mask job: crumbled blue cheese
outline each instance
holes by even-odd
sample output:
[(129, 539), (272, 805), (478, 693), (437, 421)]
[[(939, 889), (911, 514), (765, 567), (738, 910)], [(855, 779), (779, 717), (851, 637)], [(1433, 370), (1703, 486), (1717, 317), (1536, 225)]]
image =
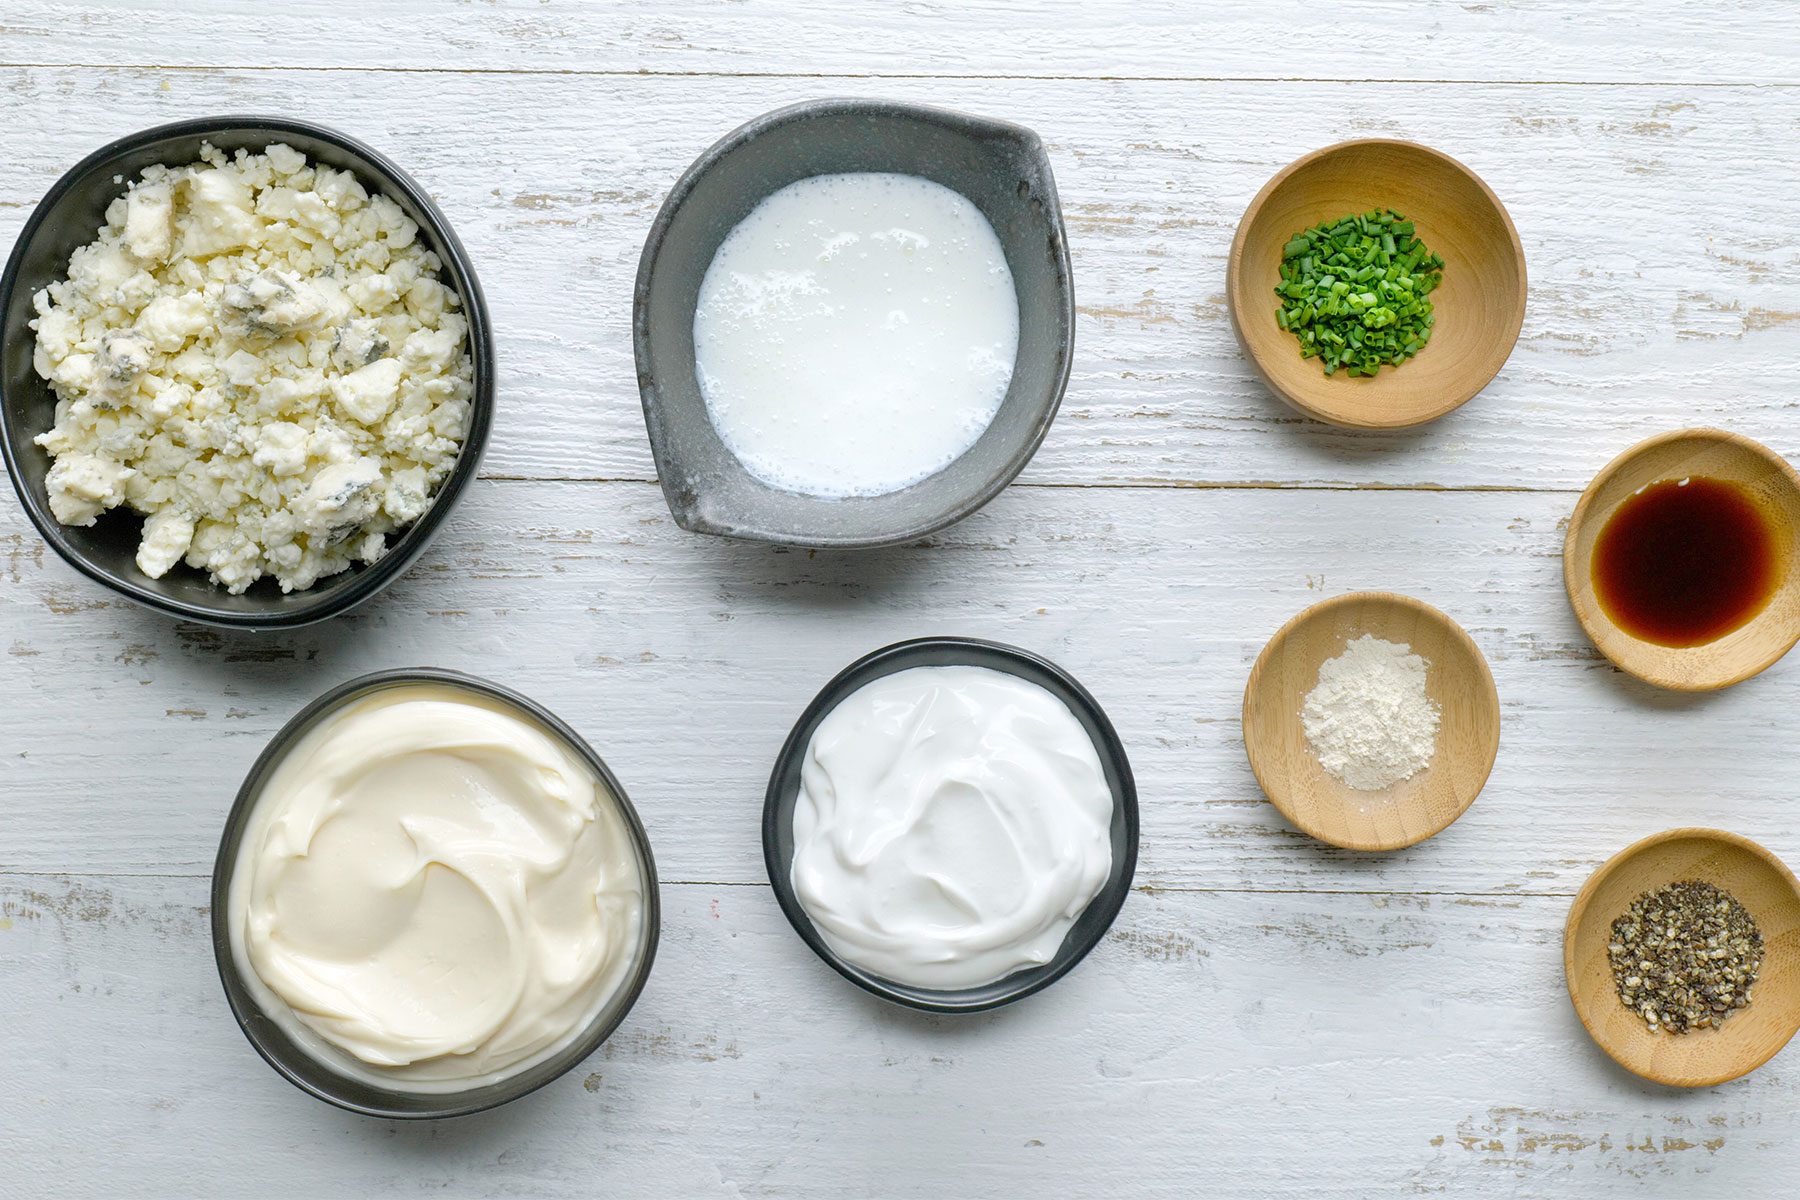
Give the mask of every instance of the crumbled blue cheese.
[(72, 452), (57, 457), (47, 477), (53, 514), (59, 522), (69, 525), (91, 525), (101, 512), (122, 502), (125, 496), (123, 485), (135, 472), (109, 458), (91, 453)]
[(288, 592), (385, 554), (389, 537), (422, 516), (458, 456), (468, 427), (473, 374), (460, 298), (440, 280), (441, 262), (417, 241), (417, 228), (390, 199), (368, 193), (352, 174), (316, 164), (278, 143), (257, 154), (203, 148), (200, 162), (178, 168), (151, 166), (109, 209), (97, 239), (72, 254), (67, 278), (35, 295), (35, 368), (58, 395), (55, 425), (37, 440), (55, 457), (47, 482), (52, 513), (63, 524), (89, 525), (120, 504), (147, 515), (136, 563), (145, 575), (159, 578), (183, 560), (235, 594), (269, 574)]

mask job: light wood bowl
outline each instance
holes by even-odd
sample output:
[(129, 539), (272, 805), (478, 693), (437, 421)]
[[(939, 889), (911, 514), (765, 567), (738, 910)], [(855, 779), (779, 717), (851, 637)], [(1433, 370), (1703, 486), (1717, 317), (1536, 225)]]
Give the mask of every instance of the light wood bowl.
[[(1579, 1018), (1596, 1043), (1621, 1066), (1651, 1081), (1680, 1087), (1706, 1087), (1738, 1078), (1766, 1062), (1800, 1030), (1800, 883), (1786, 866), (1765, 848), (1739, 835), (1713, 829), (1683, 828), (1652, 835), (1622, 850), (1594, 873), (1574, 900), (1565, 929), (1564, 959), (1568, 991)], [(1608, 956), (1611, 925), (1641, 893), (1683, 880), (1702, 880), (1731, 892), (1750, 913), (1764, 937), (1764, 959), (1748, 1006), (1728, 1018), (1721, 1027), (1678, 1034), (1654, 1032), (1618, 998)]]
[[(1238, 227), (1228, 262), (1227, 292), (1234, 331), (1255, 369), (1272, 391), (1299, 411), (1338, 426), (1377, 429), (1406, 427), (1434, 420), (1466, 403), (1495, 377), (1513, 349), (1523, 324), (1527, 293), (1525, 260), (1520, 238), (1502, 203), (1480, 178), (1457, 160), (1419, 144), (1387, 139), (1363, 139), (1336, 144), (1304, 156), (1275, 175), (1252, 200)], [(1282, 250), (1292, 235), (1327, 219), (1388, 207), (1415, 221), (1418, 237), (1446, 261), (1441, 286), (1431, 295), (1437, 317), (1430, 341), (1414, 358), (1371, 377), (1326, 376), (1318, 358), (1302, 359), (1298, 340), (1276, 322)]]
[[(1419, 600), (1392, 593), (1360, 591), (1312, 605), (1283, 626), (1262, 650), (1251, 672), (1244, 696), (1243, 736), (1251, 767), (1268, 799), (1295, 827), (1324, 842), (1354, 850), (1385, 851), (1413, 845), (1440, 832), (1464, 813), (1485, 784), (1498, 751), (1499, 703), (1492, 675), (1477, 645), (1453, 619)], [(1342, 652), (1348, 641), (1365, 633), (1410, 646), (1428, 662), (1427, 691), (1441, 711), (1435, 758), (1423, 771), (1383, 792), (1354, 790), (1325, 771), (1305, 739), (1299, 715), (1306, 695), (1316, 684), (1320, 665)]]
[[(1660, 687), (1684, 691), (1708, 691), (1727, 687), (1756, 675), (1778, 661), (1800, 638), (1800, 574), (1794, 570), (1795, 530), (1800, 528), (1800, 478), (1785, 460), (1761, 444), (1740, 435), (1716, 429), (1694, 428), (1663, 434), (1637, 444), (1613, 459), (1591, 482), (1577, 503), (1566, 534), (1563, 559), (1566, 591), (1578, 621), (1598, 649), (1621, 670)], [(1772, 514), (1782, 579), (1766, 607), (1746, 624), (1714, 642), (1679, 649), (1641, 640), (1616, 627), (1599, 604), (1592, 581), (1593, 548), (1608, 519), (1621, 503), (1648, 484), (1692, 475), (1728, 480), (1743, 486)]]

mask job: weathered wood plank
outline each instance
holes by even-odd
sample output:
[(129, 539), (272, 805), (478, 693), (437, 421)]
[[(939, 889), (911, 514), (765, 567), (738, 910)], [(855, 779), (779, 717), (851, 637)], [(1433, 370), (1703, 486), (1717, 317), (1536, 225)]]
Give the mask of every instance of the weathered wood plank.
[(216, 0), (200, 6), (155, 0), (10, 0), (0, 27), (0, 62), (512, 71), (797, 74), (1396, 79), (1767, 82), (1800, 82), (1800, 45), (1779, 6), (1740, 0), (1698, 6), (1673, 2), (1513, 0), (1420, 6), (1407, 0), (1337, 0), (1328, 12), (1305, 0), (1142, 0), (1125, 7), (1064, 0), (917, 0), (898, 6), (875, 0), (632, 0), (486, 0), (449, 5), (428, 0), (365, 0), (351, 13), (333, 0)]
[[(1760, 1196), (1799, 1167), (1791, 1049), (1745, 1082), (1688, 1095), (1649, 1087), (1613, 1068), (1585, 1040), (1562, 992), (1559, 946), (1569, 896), (1601, 858), (1655, 828), (1710, 822), (1754, 836), (1793, 862), (1792, 663), (1720, 697), (1670, 697), (1624, 680), (1586, 645), (1561, 599), (1558, 547), (1573, 494), (1616, 449), (1662, 427), (1717, 422), (1796, 452), (1792, 379), (1799, 356), (1800, 24), (1777, 4), (1519, 0), (1419, 7), (1400, 0), (1151, 0), (1131, 5), (849, 0), (476, 0), (470, 3), (213, 0), (10, 0), (0, 12), (0, 246), (59, 172), (112, 135), (204, 111), (300, 112), (387, 149), (438, 195), (478, 260), (501, 332), (502, 412), (488, 473), (433, 552), (391, 592), (349, 620), (269, 639), (185, 627), (114, 601), (48, 555), (13, 504), (0, 505), (0, 995), (0, 1195), (501, 1193), (733, 1196), (1290, 1195)], [(1025, 479), (979, 516), (920, 547), (812, 556), (695, 538), (673, 528), (650, 479), (629, 349), (629, 293), (640, 241), (670, 181), (716, 135), (776, 103), (839, 93), (900, 96), (1021, 119), (1049, 141), (1070, 222), (1080, 306), (1077, 364), (1063, 415)], [(556, 1086), (493, 1115), (432, 1127), (372, 1124), (307, 1100), (263, 1067), (232, 1026), (214, 977), (205, 927), (206, 872), (236, 782), (275, 729), (308, 697), (363, 670), (419, 663), (461, 667), (522, 687), (583, 729), (622, 776), (652, 831), (667, 886), (663, 954), (645, 999), (608, 1048)], [(1130, 743), (1144, 802), (1140, 884), (1108, 942), (1073, 976), (1016, 1010), (967, 1022), (923, 1020), (867, 1000), (818, 963), (786, 927), (764, 887), (756, 824), (769, 761), (803, 703), (841, 664), (888, 640), (940, 631), (998, 638), (1048, 652), (1095, 690)], [(1534, 287), (1523, 341), (1498, 383), (1464, 411), (1417, 434), (1341, 434), (1287, 415), (1249, 378), (1223, 312), (1223, 255), (1244, 202), (1280, 164), (1317, 144), (1367, 134), (1416, 137), (1468, 160), (1506, 199), (1526, 241)], [(1417, 593), (1464, 621), (1493, 664), (1504, 706), (1502, 755), (1488, 790), (1463, 820), (1425, 846), (1387, 857), (1338, 854), (1294, 834), (1259, 796), (1238, 742), (1238, 690), (1263, 639), (1312, 599), (1368, 585)]]
[[(1725, 424), (1795, 451), (1793, 365), (1800, 360), (1800, 157), (1785, 152), (1800, 124), (1800, 89), (1290, 84), (1018, 80), (698, 79), (344, 72), (326, 89), (305, 72), (0, 69), (0, 96), (13, 119), (0, 125), (0, 245), (10, 240), (45, 187), (81, 154), (110, 137), (163, 120), (216, 111), (297, 111), (345, 127), (393, 154), (439, 196), (480, 265), (500, 333), (501, 411), (488, 471), (523, 478), (650, 478), (629, 341), (631, 287), (642, 239), (670, 182), (701, 148), (744, 118), (785, 101), (838, 92), (898, 95), (1018, 118), (1046, 135), (1069, 216), (1080, 310), (1074, 378), (1061, 416), (1025, 478), (1056, 483), (1278, 482), (1329, 485), (1579, 488), (1611, 454), (1651, 431), (1698, 423)], [(1418, 432), (1339, 433), (1289, 413), (1253, 380), (1232, 339), (1223, 302), (1224, 256), (1242, 208), (1271, 172), (1303, 150), (1366, 133), (1415, 137), (1467, 158), (1508, 202), (1527, 245), (1533, 285), (1523, 340), (1498, 382), (1463, 410)]]
[(1648, 1087), (1613, 1067), (1587, 1042), (1562, 990), (1559, 946), (1565, 899), (1214, 894), (1134, 895), (1105, 944), (1056, 987), (1008, 1011), (960, 1020), (921, 1017), (865, 997), (818, 962), (786, 925), (766, 888), (665, 887), (665, 938), (642, 1000), (607, 1047), (545, 1091), (487, 1115), (433, 1126), (374, 1122), (332, 1110), (286, 1085), (256, 1057), (233, 1025), (212, 968), (202, 879), (0, 877), (0, 973), (8, 982), (7, 1050), (0, 1063), (0, 1178), (19, 1194), (490, 1194), (571, 1195), (1004, 1197), (1053, 1183), (1057, 1195), (1352, 1199), (1413, 1194), (1750, 1197), (1800, 1169), (1800, 1119), (1791, 1103), (1794, 1049), (1743, 1082), (1688, 1094)]
[[(581, 729), (612, 764), (643, 812), (667, 879), (745, 883), (764, 879), (756, 825), (769, 766), (792, 721), (824, 680), (861, 653), (909, 636), (955, 632), (1022, 644), (1060, 660), (1102, 699), (1128, 743), (1143, 795), (1142, 885), (1190, 888), (1280, 888), (1569, 894), (1617, 848), (1656, 829), (1700, 822), (1740, 830), (1796, 861), (1789, 713), (1800, 706), (1800, 671), (1791, 662), (1721, 696), (1678, 697), (1635, 684), (1601, 661), (1575, 626), (1560, 587), (1561, 525), (1574, 501), (1568, 494), (1014, 487), (983, 513), (925, 544), (886, 552), (810, 555), (699, 537), (674, 528), (653, 485), (487, 482), (475, 489), (427, 558), (391, 591), (352, 617), (281, 636), (234, 635), (176, 623), (116, 601), (47, 554), (16, 512), (0, 514), (0, 695), (0, 769), (9, 803), (0, 838), (0, 870), (121, 872), (208, 871), (224, 812), (253, 757), (293, 710), (335, 682), (378, 667), (430, 664), (487, 674), (536, 696)], [(1327, 850), (1292, 831), (1262, 799), (1242, 754), (1240, 692), (1255, 653), (1286, 617), (1321, 597), (1367, 586), (1414, 593), (1461, 619), (1491, 660), (1503, 706), (1502, 751), (1489, 787), (1461, 822), (1420, 848), (1382, 857)]]

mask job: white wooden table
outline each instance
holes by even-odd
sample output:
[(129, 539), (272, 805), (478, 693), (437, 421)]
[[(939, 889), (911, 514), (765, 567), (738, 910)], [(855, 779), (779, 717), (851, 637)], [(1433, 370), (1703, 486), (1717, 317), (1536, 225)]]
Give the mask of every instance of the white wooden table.
[[(500, 413), (486, 469), (434, 548), (395, 588), (351, 617), (286, 636), (242, 636), (166, 621), (83, 581), (46, 550), (9, 498), (0, 525), (0, 1195), (1211, 1196), (1756, 1196), (1788, 1193), (1800, 1168), (1800, 1049), (1733, 1085), (1687, 1093), (1638, 1082), (1588, 1043), (1563, 992), (1560, 931), (1572, 895), (1596, 864), (1640, 835), (1687, 822), (1733, 828), (1800, 862), (1800, 662), (1710, 699), (1661, 694), (1620, 676), (1581, 637), (1560, 590), (1561, 530), (1581, 486), (1614, 452), (1651, 431), (1713, 422), (1800, 453), (1800, 8), (1749, 1), (1134, 0), (816, 0), (132, 2), (9, 0), (0, 9), (0, 247), (60, 171), (114, 135), (187, 115), (258, 110), (319, 118), (385, 149), (434, 192), (477, 261), (499, 333)], [(1069, 223), (1080, 308), (1076, 370), (1059, 421), (1019, 484), (961, 527), (894, 552), (812, 555), (684, 535), (654, 486), (628, 343), (630, 288), (643, 235), (672, 178), (715, 136), (776, 104), (828, 94), (897, 95), (1024, 121), (1047, 140)], [(624, 780), (657, 847), (666, 917), (656, 973), (624, 1027), (586, 1065), (519, 1104), (450, 1124), (375, 1123), (309, 1100), (261, 1064), (233, 1025), (215, 976), (206, 925), (207, 880), (223, 815), (254, 754), (303, 701), (355, 673), (417, 663), (470, 670), (526, 690), (583, 730)], [(768, 764), (803, 702), (846, 661), (889, 640), (944, 631), (1014, 641), (1062, 661), (1106, 704), (1134, 755), (1144, 810), (1138, 885), (1107, 941), (1066, 981), (1015, 1009), (961, 1021), (896, 1012), (842, 982), (792, 935), (767, 890), (756, 830)], [(1305, 150), (1360, 133), (1417, 138), (1471, 163), (1505, 199), (1525, 240), (1533, 285), (1523, 338), (1499, 381), (1459, 413), (1413, 433), (1345, 434), (1294, 417), (1258, 387), (1232, 341), (1223, 301), (1224, 253), (1242, 207), (1270, 173)], [(1502, 753), (1488, 788), (1459, 824), (1414, 850), (1374, 858), (1329, 850), (1293, 832), (1259, 795), (1239, 742), (1239, 691), (1257, 649), (1287, 616), (1318, 597), (1367, 586), (1412, 592), (1462, 620), (1491, 661), (1505, 711)]]

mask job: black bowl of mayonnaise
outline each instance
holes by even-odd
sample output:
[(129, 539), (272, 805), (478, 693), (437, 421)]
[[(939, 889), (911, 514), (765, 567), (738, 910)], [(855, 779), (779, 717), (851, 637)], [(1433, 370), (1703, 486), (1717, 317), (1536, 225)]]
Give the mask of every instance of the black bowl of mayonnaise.
[(1139, 834), (1135, 786), (1123, 744), (1099, 704), (1070, 674), (1036, 654), (1011, 646), (968, 638), (935, 637), (899, 643), (868, 654), (833, 678), (806, 707), (777, 758), (764, 801), (763, 852), (776, 897), (796, 932), (827, 963), (858, 986), (889, 1001), (934, 1013), (978, 1013), (1038, 992), (1066, 974), (1104, 937), (1132, 886)]
[(343, 683), (304, 708), (277, 734), (252, 768), (228, 817), (214, 871), (211, 912), (215, 957), (231, 1010), (255, 1050), (286, 1079), (315, 1097), (366, 1116), (435, 1119), (477, 1112), (513, 1100), (550, 1082), (591, 1054), (626, 1017), (648, 979), (660, 931), (656, 870), (648, 838), (625, 793), (603, 761), (572, 729), (535, 702), (497, 684), (441, 669), (378, 672)]

